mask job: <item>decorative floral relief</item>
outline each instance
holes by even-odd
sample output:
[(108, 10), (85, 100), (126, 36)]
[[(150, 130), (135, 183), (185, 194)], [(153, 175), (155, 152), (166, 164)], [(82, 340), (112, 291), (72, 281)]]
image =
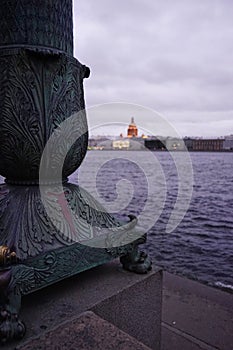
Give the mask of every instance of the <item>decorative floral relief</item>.
[[(52, 0), (48, 1), (40, 0), (1, 0), (1, 11), (0, 18), (1, 22), (0, 41), (0, 45), (18, 44), (34, 45), (52, 47), (65, 51), (72, 55), (73, 49), (73, 36), (72, 13), (72, 0)], [(40, 16), (38, 16), (38, 7), (40, 10)]]
[[(39, 188), (36, 186), (16, 186), (0, 185), (0, 230), (1, 236), (0, 245), (8, 246), (12, 250), (16, 252), (18, 258), (23, 261), (29, 257), (34, 257), (43, 252), (48, 251), (53, 247), (54, 249), (64, 246), (68, 246), (78, 242), (81, 243), (86, 240), (95, 239), (97, 234), (101, 234), (109, 231), (106, 229), (111, 228), (112, 234), (108, 236), (109, 240), (108, 244), (109, 248), (111, 247), (114, 240), (114, 234), (120, 231), (121, 224), (110, 214), (86, 191), (73, 184), (66, 184), (62, 187), (65, 194), (65, 202), (63, 202), (61, 189), (57, 185), (46, 186), (48, 197), (49, 205), (46, 211), (42, 202)], [(109, 249), (109, 253), (120, 255), (118, 251)], [(70, 214), (69, 210), (73, 213)]]
[[(53, 132), (60, 124), (63, 121), (84, 108), (83, 86), (83, 81), (85, 69), (78, 61), (65, 55), (43, 56), (26, 50), (19, 50), (17, 54), (8, 55), (0, 54), (0, 77), (1, 81), (0, 104), (0, 140), (1, 144), (0, 151), (0, 174), (10, 179), (17, 180), (33, 180), (38, 179), (38, 174), (41, 156), (46, 143)], [(65, 177), (73, 172), (80, 164), (86, 154), (88, 134), (87, 133), (79, 138), (68, 154), (65, 164), (64, 171)], [(80, 128), (83, 122), (80, 120)], [(64, 146), (67, 140), (63, 140)], [(86, 124), (86, 116), (84, 121)]]

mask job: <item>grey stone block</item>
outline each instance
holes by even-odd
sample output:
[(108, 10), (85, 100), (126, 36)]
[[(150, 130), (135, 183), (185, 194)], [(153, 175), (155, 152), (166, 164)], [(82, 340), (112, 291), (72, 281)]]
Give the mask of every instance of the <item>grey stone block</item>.
[(17, 348), (17, 350), (70, 350), (74, 349), (81, 350), (137, 350), (149, 350), (149, 348), (108, 322), (102, 319), (90, 311), (82, 314), (77, 318), (69, 321), (42, 335), (34, 339), (32, 339), (23, 345)]
[(151, 348), (156, 350), (160, 350), (161, 328), (162, 296), (162, 271), (154, 271), (145, 278), (142, 279), (132, 286), (127, 286), (122, 290), (120, 290), (111, 297), (107, 298), (90, 309), (96, 313), (96, 314), (112, 323), (116, 326), (145, 344)]
[[(31, 338), (36, 336), (40, 336), (43, 332), (48, 331), (71, 319), (76, 318), (82, 313), (88, 310), (92, 310), (101, 317), (151, 348), (158, 350), (160, 342), (160, 331), (161, 327), (160, 322), (161, 318), (162, 276), (161, 270), (155, 269), (145, 275), (139, 275), (123, 270), (118, 260), (112, 262), (89, 270), (34, 293), (23, 298), (20, 318), (26, 323), (27, 332), (25, 337), (21, 344)], [(5, 345), (4, 350), (14, 349), (17, 343)]]

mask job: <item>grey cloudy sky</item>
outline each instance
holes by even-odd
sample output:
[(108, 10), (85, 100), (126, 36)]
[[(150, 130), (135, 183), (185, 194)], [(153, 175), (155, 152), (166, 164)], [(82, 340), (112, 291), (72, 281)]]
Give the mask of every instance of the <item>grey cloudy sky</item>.
[[(182, 136), (190, 135), (219, 136), (233, 133), (233, 0), (227, 0), (87, 0), (74, 0), (74, 18), (75, 56), (83, 63), (91, 67), (92, 76), (85, 82), (85, 91), (87, 107), (98, 104), (113, 102), (127, 102), (134, 103), (154, 109), (166, 117), (169, 122), (173, 124)], [(142, 115), (136, 122), (149, 129), (153, 120), (144, 120)], [(91, 125), (107, 121), (103, 120), (88, 120)]]

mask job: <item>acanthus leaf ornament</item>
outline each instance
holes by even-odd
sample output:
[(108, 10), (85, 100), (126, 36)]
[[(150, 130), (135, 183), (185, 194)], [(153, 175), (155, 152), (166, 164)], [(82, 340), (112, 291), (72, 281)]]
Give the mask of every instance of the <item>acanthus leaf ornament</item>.
[[(72, 0), (2, 0), (0, 17), (0, 174), (7, 179), (0, 187), (0, 341), (4, 343), (9, 340), (23, 338), (25, 331), (25, 326), (18, 318), (21, 296), (27, 294), (73, 275), (121, 256), (124, 268), (133, 271), (148, 271), (151, 265), (150, 260), (138, 251), (137, 247), (141, 242), (130, 243), (116, 248), (114, 236), (117, 232), (123, 235), (122, 223), (109, 213), (87, 192), (76, 185), (68, 183), (68, 178), (81, 164), (86, 154), (88, 142), (88, 132), (84, 97), (83, 80), (90, 75), (90, 70), (73, 57)], [(42, 201), (39, 186), (39, 173), (42, 155), (50, 137), (55, 133), (59, 134), (61, 124), (77, 113), (77, 119), (75, 124), (81, 133), (73, 144), (68, 143), (73, 131), (67, 131), (67, 139), (61, 139), (52, 159), (44, 168), (55, 169), (51, 176), (46, 177), (43, 185), (47, 192), (53, 217), (52, 221)], [(91, 239), (103, 241), (107, 245), (104, 249), (84, 244)], [(62, 170), (62, 179), (57, 178), (56, 169), (59, 164), (61, 154), (66, 154)], [(124, 226), (130, 233), (136, 222), (132, 220)], [(67, 210), (67, 205), (74, 215), (75, 220)], [(62, 190), (56, 185), (60, 180), (62, 184)]]

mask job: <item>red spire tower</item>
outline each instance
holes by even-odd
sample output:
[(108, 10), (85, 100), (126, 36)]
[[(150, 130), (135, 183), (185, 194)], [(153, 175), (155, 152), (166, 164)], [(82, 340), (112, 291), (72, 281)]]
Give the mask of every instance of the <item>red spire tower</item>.
[(127, 135), (128, 138), (137, 137), (138, 135), (138, 129), (134, 121), (134, 117), (132, 117), (131, 122), (129, 125)]

